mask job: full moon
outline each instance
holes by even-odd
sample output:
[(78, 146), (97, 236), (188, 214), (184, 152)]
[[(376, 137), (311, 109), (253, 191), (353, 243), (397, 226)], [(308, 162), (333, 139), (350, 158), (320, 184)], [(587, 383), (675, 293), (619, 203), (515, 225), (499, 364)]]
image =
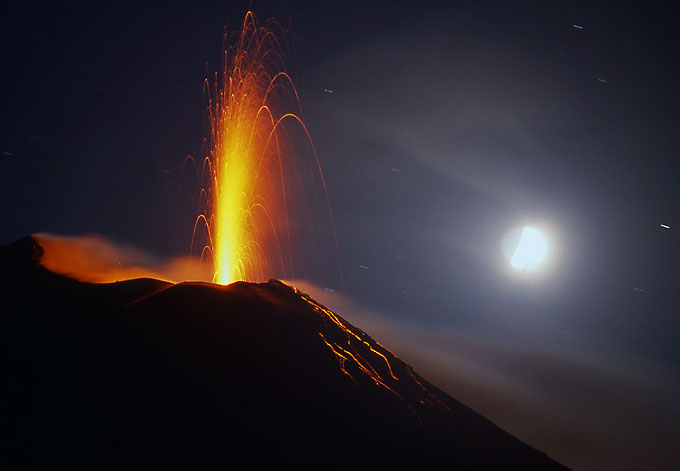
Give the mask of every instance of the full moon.
[(532, 227), (526, 226), (510, 232), (506, 237), (503, 244), (504, 251), (509, 260), (510, 265), (517, 270), (526, 271), (533, 270), (543, 263), (547, 254), (547, 243), (545, 237), (540, 231)]

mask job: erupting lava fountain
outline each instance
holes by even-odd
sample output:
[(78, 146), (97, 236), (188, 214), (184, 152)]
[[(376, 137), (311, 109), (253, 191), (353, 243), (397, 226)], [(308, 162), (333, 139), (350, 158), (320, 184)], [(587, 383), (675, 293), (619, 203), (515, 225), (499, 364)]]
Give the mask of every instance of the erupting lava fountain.
[(192, 252), (196, 241), (205, 240), (200, 259), (211, 260), (214, 266), (213, 281), (224, 285), (239, 280), (256, 282), (274, 278), (291, 278), (309, 275), (309, 264), (324, 265), (329, 253), (337, 255), (337, 240), (325, 183), (316, 151), (303, 121), (298, 93), (286, 69), (285, 52), (289, 51), (285, 32), (277, 21), (269, 20), (260, 26), (252, 12), (247, 12), (241, 31), (224, 35), (225, 44), (222, 70), (214, 74), (213, 84), (206, 78), (205, 91), (208, 98), (206, 124), (208, 129), (200, 175), (202, 189), (199, 198), (200, 213), (195, 222), (192, 238)]

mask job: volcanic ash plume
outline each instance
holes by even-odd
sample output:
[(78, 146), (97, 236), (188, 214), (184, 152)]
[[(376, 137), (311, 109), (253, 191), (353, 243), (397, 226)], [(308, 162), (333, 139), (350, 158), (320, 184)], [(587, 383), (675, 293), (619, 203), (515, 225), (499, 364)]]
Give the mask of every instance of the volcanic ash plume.
[(33, 236), (44, 249), (44, 254), (40, 262), (49, 270), (86, 282), (100, 283), (120, 281), (135, 278), (154, 278), (166, 281), (177, 282), (188, 280), (210, 281), (212, 277), (211, 268), (205, 264), (187, 257), (175, 257), (167, 261), (157, 259), (141, 250), (127, 246), (119, 246), (99, 235), (88, 235), (76, 237), (65, 237), (42, 233)]

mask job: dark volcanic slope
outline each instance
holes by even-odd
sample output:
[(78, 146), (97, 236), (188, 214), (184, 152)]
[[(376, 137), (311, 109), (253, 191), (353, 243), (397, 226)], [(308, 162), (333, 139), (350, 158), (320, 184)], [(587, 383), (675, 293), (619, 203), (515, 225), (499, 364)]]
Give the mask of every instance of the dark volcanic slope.
[(153, 280), (137, 280), (105, 285), (86, 284), (52, 273), (39, 266), (41, 248), (30, 238), (0, 249), (0, 293), (2, 297), (2, 342), (9, 355), (8, 412), (9, 430), (2, 454), (25, 468), (129, 468), (169, 466), (196, 469), (289, 464), (297, 467), (416, 468), (556, 470), (565, 468), (511, 436), (419, 377), (412, 369), (357, 328), (293, 288), (276, 281), (263, 284), (237, 283), (225, 287), (198, 283), (171, 285)]

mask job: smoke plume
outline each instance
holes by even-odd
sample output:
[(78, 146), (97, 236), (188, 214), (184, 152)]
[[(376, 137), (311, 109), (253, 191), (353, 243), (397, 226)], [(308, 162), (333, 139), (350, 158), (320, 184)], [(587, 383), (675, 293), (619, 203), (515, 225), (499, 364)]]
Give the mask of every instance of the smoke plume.
[(71, 237), (42, 233), (33, 236), (44, 249), (42, 263), (48, 270), (86, 282), (97, 283), (115, 282), (135, 278), (154, 278), (170, 282), (193, 281), (212, 281), (212, 264), (199, 262), (198, 257), (174, 257), (168, 260), (159, 259), (139, 249), (128, 246), (118, 245), (100, 235), (91, 234), (82, 236)]

